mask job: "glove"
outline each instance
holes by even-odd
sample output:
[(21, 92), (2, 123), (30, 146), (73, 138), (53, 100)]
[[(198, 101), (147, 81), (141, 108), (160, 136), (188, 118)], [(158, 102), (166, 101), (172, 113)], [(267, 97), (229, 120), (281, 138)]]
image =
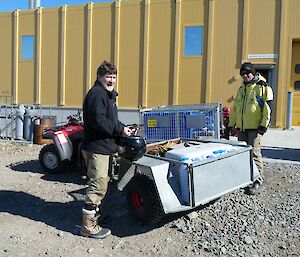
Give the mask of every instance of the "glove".
[(228, 127), (225, 129), (225, 133), (224, 138), (228, 140), (229, 140), (229, 138), (231, 134), (232, 127)]
[(239, 128), (233, 127), (229, 127), (227, 128), (229, 135), (234, 136), (236, 136), (238, 134)]
[(267, 130), (267, 128), (262, 126), (259, 126), (258, 130), (256, 131), (261, 135), (263, 135)]

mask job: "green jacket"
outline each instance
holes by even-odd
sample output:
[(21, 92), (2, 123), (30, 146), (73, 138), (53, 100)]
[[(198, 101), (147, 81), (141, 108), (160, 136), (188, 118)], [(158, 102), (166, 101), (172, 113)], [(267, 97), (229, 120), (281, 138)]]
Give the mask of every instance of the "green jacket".
[(257, 74), (254, 79), (252, 83), (247, 84), (243, 84), (238, 90), (233, 106), (230, 116), (229, 127), (236, 127), (243, 131), (247, 129), (257, 129), (262, 126), (267, 128), (270, 122), (271, 116), (271, 109), (269, 104), (273, 99), (273, 92), (271, 87), (267, 84), (265, 79), (259, 74)]

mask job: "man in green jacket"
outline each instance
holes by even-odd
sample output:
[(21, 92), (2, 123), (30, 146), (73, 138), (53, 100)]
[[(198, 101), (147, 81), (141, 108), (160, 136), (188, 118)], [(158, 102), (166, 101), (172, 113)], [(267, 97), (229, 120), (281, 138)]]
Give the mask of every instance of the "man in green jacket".
[(271, 105), (273, 98), (273, 92), (271, 87), (266, 83), (266, 79), (256, 72), (253, 64), (249, 62), (242, 63), (240, 70), (240, 74), (243, 79), (243, 85), (239, 88), (234, 102), (232, 111), (230, 115), (229, 129), (236, 127), (238, 131), (238, 141), (244, 141), (249, 145), (253, 145), (253, 157), (261, 176), (259, 180), (255, 181), (249, 189), (249, 194), (257, 194), (260, 190), (264, 174), (261, 150), (260, 146), (262, 135), (266, 132), (270, 122), (271, 116)]

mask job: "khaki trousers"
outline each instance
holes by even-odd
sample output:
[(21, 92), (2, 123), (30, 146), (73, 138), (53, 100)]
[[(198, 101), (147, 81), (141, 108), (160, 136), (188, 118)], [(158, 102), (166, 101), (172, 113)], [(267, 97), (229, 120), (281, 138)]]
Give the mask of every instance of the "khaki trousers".
[(101, 203), (106, 193), (108, 188), (109, 176), (109, 171), (111, 164), (111, 160), (110, 155), (106, 155), (89, 152), (82, 150), (82, 152), (87, 169), (88, 182), (88, 186), (86, 191), (85, 202), (86, 205), (94, 205), (99, 206)]
[(262, 135), (256, 132), (258, 131), (254, 130), (248, 130), (246, 131), (239, 131), (238, 134), (238, 140), (241, 141), (245, 141), (247, 144), (252, 146), (253, 148), (253, 158), (260, 173), (261, 178), (260, 181), (262, 182), (264, 175), (263, 163), (262, 159), (261, 148), (261, 139)]

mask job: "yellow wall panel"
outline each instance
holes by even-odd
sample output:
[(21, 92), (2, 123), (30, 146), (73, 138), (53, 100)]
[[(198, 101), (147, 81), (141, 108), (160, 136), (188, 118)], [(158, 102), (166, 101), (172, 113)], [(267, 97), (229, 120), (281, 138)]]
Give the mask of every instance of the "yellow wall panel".
[(201, 101), (201, 92), (202, 84), (201, 82), (202, 58), (185, 58), (180, 61), (180, 85), (178, 95), (178, 104), (199, 104)]
[(19, 20), (19, 66), (18, 89), (18, 102), (27, 104), (34, 103), (34, 90), (35, 84), (34, 80), (35, 68), (35, 60), (22, 60), (22, 44), (21, 40), (22, 36), (27, 35), (33, 35), (36, 39), (35, 30), (35, 18), (34, 11), (29, 10), (20, 13)]
[(182, 9), (182, 22), (183, 24), (187, 23), (188, 24), (194, 24), (192, 23), (200, 24), (198, 23), (204, 24), (205, 20), (205, 8), (206, 10), (205, 2), (207, 1), (201, 0), (191, 0), (187, 1), (181, 1)]
[(0, 44), (0, 80), (1, 82), (0, 95), (6, 95), (11, 96), (12, 94), (12, 57), (13, 53), (12, 42), (13, 35), (12, 34), (12, 16), (9, 12), (8, 14), (1, 14), (0, 17), (0, 33), (1, 37)]
[(18, 95), (18, 103), (21, 104), (30, 104), (34, 103), (34, 62), (32, 61), (23, 61), (19, 66), (19, 74)]
[(35, 33), (35, 14), (34, 10), (27, 10), (25, 11), (21, 11), (19, 15), (19, 34), (22, 35), (31, 35)]
[[(275, 53), (278, 54), (279, 50), (279, 45), (280, 21), (280, 1), (268, 0), (261, 1), (259, 0), (249, 0), (250, 5), (249, 14), (250, 20), (249, 33), (248, 40), (249, 38), (248, 47), (249, 45), (248, 52), (250, 54), (271, 54)], [(258, 60), (261, 62), (264, 60)], [(265, 60), (268, 62), (269, 60)]]
[(165, 3), (150, 5), (150, 16), (149, 49), (148, 84), (149, 82), (148, 95), (148, 106), (152, 106), (167, 105), (170, 101), (171, 95), (172, 79), (173, 75), (172, 70), (173, 69), (174, 33), (173, 27), (174, 27), (175, 16), (174, 7), (172, 10), (172, 4), (164, 2)]
[(66, 57), (65, 92), (66, 96), (65, 101), (66, 106), (74, 107), (78, 107), (82, 106), (83, 98), (83, 94), (85, 86), (85, 82), (84, 71), (86, 54), (85, 53), (85, 27), (84, 29), (85, 21), (84, 8), (76, 6), (74, 7), (68, 7), (67, 10), (66, 35)]
[(120, 39), (119, 44), (120, 48), (119, 63), (119, 68), (118, 72), (119, 76), (118, 85), (118, 90), (120, 94), (118, 104), (123, 107), (127, 107), (136, 108), (139, 104), (140, 95), (141, 91), (142, 79), (142, 73), (143, 65), (142, 67), (143, 55), (143, 38), (143, 22), (140, 10), (142, 6), (138, 3), (134, 5), (122, 5), (121, 9), (120, 32)]
[[(180, 48), (179, 73), (178, 103), (179, 104), (195, 104), (200, 103), (203, 95), (205, 84), (204, 85), (205, 77), (201, 74), (206, 74), (203, 71), (204, 66), (203, 65), (205, 58), (206, 50), (205, 48), (206, 44), (205, 40), (207, 39), (206, 33), (207, 25), (205, 19), (205, 1), (182, 1), (181, 4), (182, 4), (181, 31), (181, 41), (182, 43)], [(203, 47), (202, 56), (196, 57), (184, 57), (184, 34), (186, 26), (204, 26), (203, 37)]]
[(60, 59), (59, 52), (60, 48), (59, 9), (44, 9), (42, 16), (42, 37), (41, 60), (41, 101), (43, 105), (52, 106), (58, 106), (58, 95), (59, 77)]
[(115, 18), (114, 11), (114, 3), (104, 3), (100, 4), (94, 4), (93, 12), (92, 33), (92, 38), (91, 73), (92, 83), (96, 78), (96, 73), (97, 69), (102, 61), (105, 60), (113, 61), (114, 55), (113, 57), (114, 45), (114, 22)]
[(300, 34), (300, 14), (299, 16), (300, 10), (300, 1), (298, 0), (289, 0), (288, 3), (288, 13), (294, 14), (288, 16), (288, 30), (290, 35), (296, 36), (296, 34), (299, 38)]
[[(212, 78), (213, 78), (211, 91), (212, 95), (211, 102), (216, 102), (221, 101), (224, 105), (231, 104), (238, 88), (242, 82), (239, 76), (239, 69), (241, 64), (242, 30), (243, 21), (242, 20), (242, 10), (240, 5), (239, 7), (239, 1), (216, 1), (215, 4), (214, 16), (215, 18), (214, 22), (213, 49), (213, 61)], [(236, 75), (237, 80), (233, 79)]]

